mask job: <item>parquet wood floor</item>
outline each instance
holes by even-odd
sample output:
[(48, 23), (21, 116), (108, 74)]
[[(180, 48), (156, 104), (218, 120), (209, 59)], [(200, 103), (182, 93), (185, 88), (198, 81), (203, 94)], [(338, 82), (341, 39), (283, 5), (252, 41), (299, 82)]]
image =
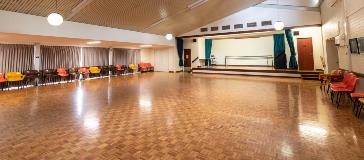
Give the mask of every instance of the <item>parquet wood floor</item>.
[(332, 105), (327, 97), (320, 92), (319, 82), (296, 79), (265, 78), (251, 77), (158, 73), (157, 72), (121, 77), (117, 77), (19, 90), (0, 92), (0, 160), (54, 160), (131, 159), (263, 159), (300, 159), (304, 160), (315, 159), (364, 159), (364, 122), (355, 118), (348, 103), (339, 109)]

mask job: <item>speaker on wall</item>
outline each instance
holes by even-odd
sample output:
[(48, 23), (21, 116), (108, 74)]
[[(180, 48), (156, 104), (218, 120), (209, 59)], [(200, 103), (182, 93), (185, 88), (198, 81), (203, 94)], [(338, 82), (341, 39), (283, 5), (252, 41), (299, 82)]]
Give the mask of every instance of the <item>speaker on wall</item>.
[(195, 39), (193, 39), (193, 42), (197, 42), (197, 40)]

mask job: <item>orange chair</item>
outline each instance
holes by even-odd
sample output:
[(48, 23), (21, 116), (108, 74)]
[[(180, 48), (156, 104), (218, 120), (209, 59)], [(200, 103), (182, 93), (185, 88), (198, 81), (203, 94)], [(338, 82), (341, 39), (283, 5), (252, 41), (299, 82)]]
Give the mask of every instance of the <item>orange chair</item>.
[(4, 76), (3, 73), (0, 73), (0, 78), (1, 90), (3, 91), (7, 83), (7, 81)]
[(67, 77), (67, 81), (68, 83), (69, 75), (66, 69), (64, 68), (58, 68), (57, 70), (57, 74), (60, 78), (61, 82), (63, 80), (61, 79), (66, 79)]
[(148, 71), (154, 71), (154, 66), (151, 65), (151, 63), (147, 63)]
[(148, 65), (146, 63), (142, 63), (142, 62), (138, 64), (138, 68), (140, 72), (145, 72), (150, 71), (148, 69)]
[(87, 79), (87, 78), (89, 75), (89, 71), (86, 67), (82, 67), (80, 68), (79, 69), (79, 74), (83, 76), (82, 77), (83, 79)]

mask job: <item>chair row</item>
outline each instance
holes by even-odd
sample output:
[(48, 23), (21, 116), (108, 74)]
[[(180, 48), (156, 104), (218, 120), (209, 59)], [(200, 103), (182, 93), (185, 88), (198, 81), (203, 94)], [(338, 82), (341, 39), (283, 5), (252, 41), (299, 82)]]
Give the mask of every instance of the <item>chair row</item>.
[[(66, 81), (71, 81), (77, 79), (85, 79), (89, 78), (106, 76), (113, 75), (121, 75), (129, 73), (133, 73), (139, 70), (140, 72), (149, 71), (153, 71), (152, 66), (146, 68), (136, 67), (133, 63), (128, 65), (121, 65), (99, 66), (72, 68), (67, 69), (65, 68), (51, 69), (47, 69), (39, 71), (35, 70), (28, 70), (23, 73), (17, 72), (8, 72), (4, 75), (5, 74), (0, 73), (0, 86), (2, 91), (7, 87), (12, 87), (15, 83), (18, 88), (32, 84), (36, 86), (39, 84), (43, 85), (47, 85), (48, 83), (52, 83)], [(142, 65), (139, 64), (139, 66), (144, 66), (144, 63), (141, 63)]]
[(331, 73), (331, 74), (321, 77), (321, 90), (324, 90), (328, 95), (329, 93), (332, 103), (336, 104), (337, 108), (339, 107), (343, 96), (347, 96), (349, 98), (353, 105), (353, 112), (359, 119), (361, 111), (364, 107), (360, 100), (362, 99), (362, 102), (364, 102), (364, 93), (362, 93), (356, 92), (356, 90), (359, 79), (355, 74), (348, 72), (344, 72), (340, 70), (336, 70)]

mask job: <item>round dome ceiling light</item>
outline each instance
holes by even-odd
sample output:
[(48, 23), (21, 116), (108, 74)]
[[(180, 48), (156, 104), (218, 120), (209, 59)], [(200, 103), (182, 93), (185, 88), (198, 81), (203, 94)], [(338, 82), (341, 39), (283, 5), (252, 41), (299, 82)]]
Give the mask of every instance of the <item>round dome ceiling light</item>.
[(282, 21), (279, 21), (275, 22), (274, 26), (275, 30), (283, 30), (285, 26), (285, 25)]
[(166, 36), (165, 36), (167, 40), (172, 40), (173, 39), (173, 35), (171, 34), (166, 34)]
[(49, 24), (53, 26), (58, 26), (62, 24), (63, 22), (63, 18), (60, 14), (56, 13), (52, 13), (48, 15), (47, 19)]

